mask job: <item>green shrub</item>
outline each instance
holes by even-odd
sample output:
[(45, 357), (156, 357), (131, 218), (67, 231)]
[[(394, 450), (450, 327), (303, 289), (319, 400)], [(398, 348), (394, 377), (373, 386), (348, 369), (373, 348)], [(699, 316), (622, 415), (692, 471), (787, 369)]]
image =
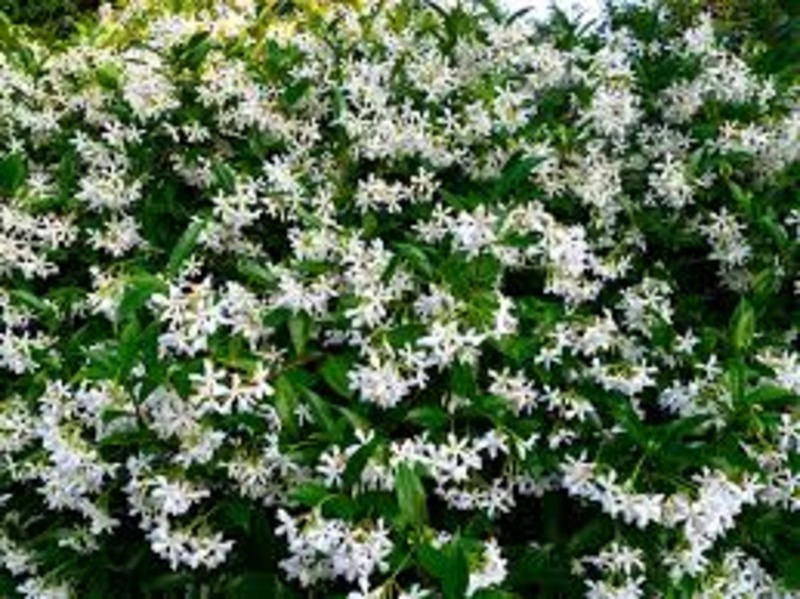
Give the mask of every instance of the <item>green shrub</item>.
[(0, 596), (55, 597), (507, 598), (797, 597), (800, 573), (800, 89), (783, 67), (773, 67), (705, 16), (637, 6), (615, 11), (608, 27), (593, 33), (560, 18), (539, 29), (486, 3), (399, 0), (348, 2), (146, 1), (115, 9), (56, 45), (15, 26), (3, 28), (0, 47)]

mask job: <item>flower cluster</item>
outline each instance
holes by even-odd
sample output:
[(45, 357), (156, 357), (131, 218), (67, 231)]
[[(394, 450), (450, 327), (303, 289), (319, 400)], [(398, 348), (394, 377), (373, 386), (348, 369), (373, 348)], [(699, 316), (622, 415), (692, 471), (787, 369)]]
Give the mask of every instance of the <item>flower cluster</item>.
[(53, 48), (10, 27), (0, 46), (0, 595), (30, 597), (224, 596), (380, 598), (586, 596), (594, 599), (654, 597), (793, 597), (800, 582), (800, 206), (800, 86), (756, 67), (757, 51), (718, 34), (710, 17), (699, 15), (687, 30), (658, 1), (615, 8), (602, 29), (579, 31), (562, 19), (541, 25), (494, 10), (492, 2), (393, 0), (279, 3), (244, 0), (174, 3), (138, 0), (102, 10), (97, 23)]

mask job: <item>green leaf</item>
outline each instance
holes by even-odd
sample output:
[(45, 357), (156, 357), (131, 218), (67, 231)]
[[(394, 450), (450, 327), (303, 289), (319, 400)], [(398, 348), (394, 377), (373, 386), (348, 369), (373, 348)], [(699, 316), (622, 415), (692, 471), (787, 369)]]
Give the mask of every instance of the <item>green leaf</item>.
[(181, 52), (179, 60), (184, 67), (195, 71), (202, 63), (212, 48), (210, 34), (205, 31), (194, 34), (187, 42)]
[(475, 594), (471, 595), (471, 599), (515, 599), (515, 595), (509, 592), (491, 589), (484, 589), (476, 592)]
[(28, 169), (25, 163), (25, 157), (21, 154), (16, 153), (5, 156), (0, 162), (0, 191), (9, 196), (13, 196), (25, 181)]
[(201, 219), (192, 222), (183, 233), (174, 247), (170, 255), (166, 270), (167, 274), (170, 278), (175, 276), (180, 272), (180, 268), (196, 247), (199, 237), (206, 225), (205, 220)]
[(428, 544), (420, 544), (415, 549), (417, 560), (420, 566), (429, 574), (440, 581), (445, 575), (448, 564), (447, 560), (443, 551)]
[(321, 506), (321, 510), (324, 516), (329, 518), (331, 517), (351, 521), (355, 519), (358, 512), (358, 507), (356, 503), (352, 498), (342, 494), (329, 495)]
[(227, 193), (233, 193), (236, 187), (236, 173), (231, 167), (221, 162), (216, 162), (212, 167), (212, 173), (214, 177), (214, 184)]
[(428, 278), (432, 278), (434, 274), (434, 269), (426, 253), (421, 248), (409, 243), (398, 243), (394, 246), (399, 255), (406, 259), (413, 268), (421, 274)]
[(160, 324), (156, 319), (144, 328), (141, 334), (139, 343), (141, 359), (145, 367), (147, 376), (143, 382), (141, 390), (141, 396), (144, 396), (163, 383), (166, 377), (167, 369), (166, 363), (159, 357), (159, 345), (158, 340), (160, 333)]
[(497, 23), (502, 23), (504, 14), (495, 1), (496, 0), (479, 0), (479, 4), (484, 7), (487, 12), (493, 20)]
[(323, 228), (327, 227), (317, 214), (302, 205), (297, 205), (294, 209), (297, 215), (300, 219), (302, 223), (310, 227), (319, 228)]
[(118, 88), (122, 77), (122, 72), (116, 65), (110, 64), (104, 64), (97, 68), (96, 74), (97, 80), (100, 86), (108, 90), (114, 90)]
[(225, 521), (229, 524), (229, 529), (234, 530), (239, 529), (245, 533), (249, 533), (251, 526), (251, 506), (247, 501), (237, 498), (228, 498), (223, 501), (220, 507)]
[(767, 385), (751, 390), (745, 395), (744, 400), (748, 405), (758, 405), (764, 407), (778, 408), (782, 406), (788, 406), (798, 401), (798, 395), (781, 387)]
[(303, 79), (286, 87), (285, 87), (281, 100), (285, 108), (291, 108), (299, 102), (312, 86), (312, 81), (309, 79)]
[(239, 273), (247, 277), (249, 281), (258, 283), (263, 286), (271, 288), (277, 280), (275, 276), (267, 269), (259, 264), (251, 260), (244, 259), (237, 262), (237, 269)]
[(731, 336), (734, 348), (739, 352), (747, 350), (751, 345), (755, 332), (755, 313), (751, 304), (746, 298), (742, 298), (732, 317)]
[(18, 289), (14, 289), (9, 292), (10, 297), (33, 311), (48, 327), (52, 327), (56, 326), (58, 321), (57, 314), (52, 305), (26, 290)]
[(132, 447), (141, 450), (146, 446), (154, 444), (159, 441), (157, 436), (153, 432), (146, 429), (139, 428), (110, 434), (102, 438), (99, 443), (101, 448), (110, 447)]
[(150, 591), (165, 591), (171, 589), (185, 589), (193, 579), (193, 575), (188, 572), (175, 572), (156, 576), (142, 582), (143, 589)]
[(800, 590), (800, 556), (796, 555), (784, 555), (778, 565), (778, 570), (781, 577), (781, 581), (788, 590)]
[(297, 429), (295, 410), (297, 405), (297, 394), (292, 384), (286, 375), (281, 375), (276, 380), (274, 385), (275, 399), (275, 406), (284, 429), (290, 433), (294, 433)]
[(444, 599), (464, 599), (468, 587), (469, 577), (469, 569), (466, 554), (460, 540), (456, 539), (445, 548), (444, 553), (447, 564), (444, 575), (442, 579), (442, 586)]
[(749, 217), (751, 217), (753, 211), (752, 194), (748, 191), (743, 190), (739, 185), (732, 181), (728, 181), (728, 185), (733, 197), (743, 214)]
[(340, 439), (341, 435), (340, 431), (333, 417), (330, 407), (326, 401), (312, 390), (306, 387), (302, 387), (301, 390), (303, 394), (309, 401), (315, 421), (324, 428), (331, 438), (336, 440)]
[(728, 386), (731, 392), (732, 399), (737, 403), (741, 402), (744, 397), (746, 379), (747, 373), (744, 359), (740, 356), (725, 361), (725, 373)]
[(358, 482), (367, 463), (381, 443), (377, 436), (360, 448), (348, 459), (343, 476), (343, 484), (346, 489), (350, 489)]
[(353, 358), (349, 356), (337, 355), (332, 355), (325, 360), (320, 368), (320, 373), (327, 384), (340, 395), (346, 398), (352, 398), (354, 393), (349, 387), (348, 373), (353, 363)]
[(759, 218), (758, 223), (764, 231), (780, 248), (784, 248), (792, 242), (792, 238), (786, 230), (786, 229), (780, 221), (779, 217), (775, 214), (773, 210), (769, 210), (767, 213)]
[(13, 196), (25, 181), (27, 170), (26, 162), (22, 154), (14, 153), (6, 156), (0, 160), (0, 191), (9, 196)]
[(341, 123), (340, 119), (346, 108), (346, 101), (344, 92), (341, 87), (335, 87), (332, 91), (333, 117), (334, 115), (333, 123)]
[(248, 572), (232, 580), (228, 596), (232, 599), (262, 599), (268, 597), (275, 597), (277, 580), (274, 572)]
[(367, 239), (371, 238), (376, 232), (379, 226), (379, 222), (377, 216), (372, 212), (367, 212), (363, 217), (362, 223), (362, 227), (364, 238)]
[(291, 495), (292, 501), (296, 502), (307, 507), (314, 507), (320, 503), (331, 494), (329, 490), (322, 485), (314, 483), (305, 483), (298, 486)]
[(166, 291), (167, 287), (165, 283), (160, 279), (152, 275), (146, 274), (131, 277), (117, 309), (117, 322), (123, 322), (135, 314), (138, 309), (142, 307), (153, 294)]
[(397, 500), (401, 515), (406, 522), (418, 528), (424, 525), (427, 519), (426, 495), (422, 482), (415, 469), (402, 462), (397, 469), (395, 480)]
[(140, 342), (141, 328), (137, 318), (131, 318), (125, 326), (122, 331), (118, 348), (118, 363), (117, 380), (122, 381), (127, 378), (135, 364)]
[(534, 10), (533, 7), (526, 7), (518, 10), (512, 13), (508, 18), (506, 22), (507, 26), (512, 24)]
[(492, 194), (494, 198), (503, 198), (514, 192), (524, 189), (529, 192), (534, 189), (530, 184), (526, 185), (529, 176), (533, 168), (541, 159), (533, 157), (522, 158), (520, 155), (509, 160), (502, 174), (494, 187)]
[[(565, 564), (565, 560), (553, 544), (548, 543), (535, 547), (527, 547), (510, 562), (506, 584), (513, 588), (525, 588), (534, 585), (545, 587), (556, 591), (552, 596), (575, 596), (567, 594), (570, 573)], [(596, 539), (608, 539), (608, 526), (597, 520), (597, 524), (588, 525), (593, 529), (590, 533), (595, 541), (579, 543), (580, 548), (587, 547), (586, 551), (591, 550), (597, 550), (598, 546)], [(576, 532), (577, 536), (585, 535), (586, 527)]]
[(348, 423), (352, 429), (359, 430), (357, 429), (368, 430), (372, 427), (370, 421), (353, 410), (343, 406), (336, 406), (337, 411), (344, 417), (344, 422)]
[(436, 405), (426, 405), (424, 406), (419, 406), (410, 410), (405, 416), (405, 420), (431, 430), (438, 430), (447, 427), (449, 423), (449, 418), (446, 411), (440, 406)]
[(775, 293), (779, 292), (782, 283), (781, 276), (775, 267), (767, 267), (754, 276), (751, 285), (757, 304), (759, 299), (761, 300)]
[(307, 343), (310, 337), (311, 327), (311, 320), (309, 316), (302, 311), (291, 316), (288, 323), (289, 331), (293, 347), (296, 355), (301, 357), (305, 352)]
[(460, 362), (456, 362), (452, 368), (450, 379), (450, 388), (453, 393), (459, 396), (467, 398), (473, 397), (477, 390), (473, 366)]

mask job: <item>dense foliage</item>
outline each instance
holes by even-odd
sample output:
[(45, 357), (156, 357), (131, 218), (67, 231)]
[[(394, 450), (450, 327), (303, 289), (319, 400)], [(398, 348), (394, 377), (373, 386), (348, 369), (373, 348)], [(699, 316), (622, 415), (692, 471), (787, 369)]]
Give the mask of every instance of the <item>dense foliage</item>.
[(761, 72), (768, 72), (780, 78), (800, 78), (800, 4), (794, 0), (664, 0), (671, 11), (671, 17), (681, 23), (689, 23), (704, 11), (709, 11), (714, 18), (720, 35), (724, 36), (728, 45), (735, 45), (738, 51), (748, 53), (750, 66)]
[(39, 35), (44, 35), (52, 41), (73, 34), (81, 22), (93, 20), (100, 5), (100, 0), (0, 0), (0, 15), (16, 24), (28, 26), (37, 30)]
[(674, 15), (661, 5), (620, 8), (601, 32), (580, 31), (562, 18), (540, 28), (482, 2), (373, 1), (332, 3), (138, 2), (102, 11), (98, 23), (57, 49), (6, 27), (0, 50), (0, 595), (29, 597), (279, 597), (414, 598), (591, 597), (794, 597), (800, 584), (800, 305), (800, 89), (789, 69), (769, 67), (758, 48), (716, 33), (707, 14)]

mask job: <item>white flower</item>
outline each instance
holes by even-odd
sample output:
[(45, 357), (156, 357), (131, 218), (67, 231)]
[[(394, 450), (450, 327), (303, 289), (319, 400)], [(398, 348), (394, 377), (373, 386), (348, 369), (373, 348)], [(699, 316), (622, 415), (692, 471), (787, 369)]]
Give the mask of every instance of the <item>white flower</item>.
[(413, 382), (406, 378), (401, 371), (400, 363), (390, 358), (382, 358), (377, 351), (370, 351), (367, 365), (359, 364), (348, 372), (349, 388), (358, 392), (362, 400), (370, 402), (382, 408), (391, 408), (397, 406), (411, 391)]
[(211, 494), (207, 489), (199, 488), (184, 480), (170, 480), (160, 474), (153, 481), (154, 487), (151, 492), (152, 498), (163, 513), (170, 516), (175, 516), (184, 514), (195, 504), (202, 499), (207, 497)]
[(203, 361), (203, 372), (189, 374), (189, 380), (193, 383), (194, 393), (189, 400), (197, 409), (199, 414), (211, 412), (217, 412), (223, 414), (230, 413), (232, 407), (231, 388), (224, 383), (228, 373), (224, 370), (216, 370), (210, 358)]
[(484, 341), (485, 335), (470, 329), (461, 334), (458, 320), (444, 323), (437, 321), (432, 323), (429, 329), (429, 334), (417, 340), (417, 345), (424, 348), (428, 348), (431, 354), (431, 361), (441, 369), (449, 365), (457, 359), (461, 359), (469, 363), (475, 360), (477, 347)]
[(392, 550), (393, 545), (381, 520), (368, 527), (353, 527), (340, 520), (322, 518), (319, 514), (311, 513), (295, 519), (280, 509), (277, 517), (282, 522), (276, 531), (278, 535), (286, 537), (290, 556), (279, 563), (290, 580), (295, 579), (304, 587), (309, 587), (320, 581), (342, 578), (351, 583), (357, 582), (362, 592), (369, 587), (369, 579), (375, 572), (385, 572), (388, 568), (388, 557)]
[(137, 246), (141, 245), (144, 241), (140, 235), (136, 221), (130, 215), (125, 215), (120, 218), (115, 217), (106, 224), (105, 230), (101, 231), (92, 231), (90, 239), (94, 248), (103, 250), (115, 257), (120, 257)]
[(480, 564), (477, 569), (470, 572), (468, 588), (466, 593), (467, 597), (473, 596), (477, 591), (501, 584), (505, 579), (507, 575), (507, 560), (502, 556), (499, 545), (494, 539), (491, 539), (484, 543), (482, 556)]
[(348, 455), (337, 446), (335, 444), (330, 450), (323, 452), (315, 469), (319, 474), (323, 476), (323, 484), (328, 487), (336, 487), (342, 485), (342, 477), (346, 468)]

